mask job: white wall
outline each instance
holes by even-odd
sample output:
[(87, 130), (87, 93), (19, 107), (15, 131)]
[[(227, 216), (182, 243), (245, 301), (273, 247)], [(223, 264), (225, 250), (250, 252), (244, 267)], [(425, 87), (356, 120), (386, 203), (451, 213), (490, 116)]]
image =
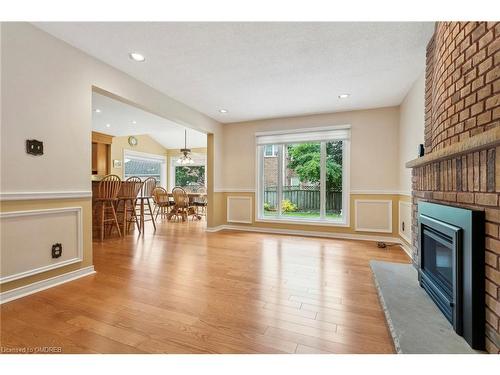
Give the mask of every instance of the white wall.
[(425, 72), (423, 72), (415, 82), (400, 106), (399, 147), (399, 190), (408, 193), (411, 191), (411, 169), (405, 168), (405, 163), (410, 160), (415, 159), (418, 155), (418, 145), (424, 143), (425, 101)]
[(285, 129), (291, 129), (348, 124), (352, 125), (351, 134), (351, 191), (359, 192), (374, 191), (381, 192), (388, 191), (392, 192), (397, 191), (399, 186), (398, 163), (398, 134), (399, 112), (398, 107), (375, 109), (327, 114), (287, 118), (254, 121), (224, 125), (224, 149), (222, 155), (222, 167), (224, 173), (221, 185), (216, 185), (216, 190), (236, 191), (245, 190), (255, 190), (255, 132)]
[[(135, 79), (93, 58), (27, 23), (3, 23), (1, 37), (2, 48), (1, 67), (1, 105), (3, 110), (1, 116), (1, 179), (0, 188), (2, 193), (27, 192), (90, 191), (91, 147), (91, 99), (93, 86), (110, 92), (160, 116), (198, 130), (215, 134), (215, 161), (221, 148), (221, 125), (212, 119), (163, 94)], [(43, 141), (45, 154), (41, 157), (29, 156), (25, 151), (25, 140), (35, 138)], [(215, 180), (220, 179), (220, 172), (215, 162)]]

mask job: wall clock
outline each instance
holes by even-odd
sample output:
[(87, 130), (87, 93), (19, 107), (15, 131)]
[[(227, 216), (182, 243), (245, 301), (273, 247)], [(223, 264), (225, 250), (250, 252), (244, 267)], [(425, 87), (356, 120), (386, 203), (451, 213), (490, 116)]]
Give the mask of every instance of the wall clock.
[(137, 146), (138, 142), (138, 139), (136, 137), (132, 136), (131, 136), (128, 138), (128, 142), (130, 146)]

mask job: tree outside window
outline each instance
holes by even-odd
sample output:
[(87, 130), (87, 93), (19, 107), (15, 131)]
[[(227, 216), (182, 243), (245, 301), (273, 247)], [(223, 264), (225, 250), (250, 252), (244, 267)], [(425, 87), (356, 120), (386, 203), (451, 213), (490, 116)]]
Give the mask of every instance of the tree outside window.
[(175, 166), (175, 185), (193, 190), (196, 188), (201, 187), (205, 185), (205, 166)]

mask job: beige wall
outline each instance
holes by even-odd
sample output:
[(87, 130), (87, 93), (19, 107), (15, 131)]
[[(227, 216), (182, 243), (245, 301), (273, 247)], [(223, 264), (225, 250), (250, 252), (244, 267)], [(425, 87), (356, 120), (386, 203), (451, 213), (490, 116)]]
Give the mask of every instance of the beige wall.
[[(91, 139), (91, 103), (93, 86), (114, 94), (124, 100), (145, 110), (193, 129), (216, 134), (215, 141), (220, 151), (221, 125), (214, 120), (165, 95), (145, 84), (93, 58), (27, 23), (2, 23), (2, 79), (1, 83), (2, 97), (2, 135), (1, 143), (2, 155), (0, 167), (2, 175), (0, 186), (2, 192), (63, 191), (90, 191)], [(25, 139), (35, 138), (44, 141), (45, 155), (37, 158), (27, 155), (24, 150)]]
[[(84, 221), (84, 255), (83, 262), (2, 285), (2, 291), (25, 285), (92, 264), (91, 219), (91, 201), (88, 196), (91, 190), (91, 138), (92, 90), (97, 91), (190, 128), (214, 134), (213, 179), (221, 179), (217, 161), (222, 145), (222, 126), (214, 120), (167, 96), (149, 86), (61, 41), (27, 23), (1, 23), (1, 127), (0, 188), (2, 200), (1, 211), (8, 211), (58, 207), (61, 203), (82, 206)], [(44, 155), (36, 157), (25, 154), (25, 140), (34, 138), (44, 142)], [(69, 203), (56, 196), (72, 194), (76, 198)], [(29, 193), (34, 200), (27, 201), (16, 197), (23, 193)], [(36, 198), (48, 195), (55, 199), (43, 200)]]
[(399, 131), (399, 190), (406, 193), (411, 192), (411, 169), (405, 168), (405, 163), (410, 160), (415, 159), (418, 155), (418, 145), (424, 143), (424, 121), (425, 111), (424, 107), (425, 93), (425, 72), (422, 73), (417, 80), (416, 80), (400, 106)]
[(256, 157), (255, 132), (288, 129), (292, 129), (347, 124), (351, 125), (351, 147), (350, 186), (352, 191), (397, 191), (399, 186), (398, 165), (398, 141), (399, 111), (398, 107), (390, 107), (377, 109), (277, 119), (264, 120), (224, 125), (224, 145), (221, 166), (225, 173), (222, 179), (222, 184), (216, 186), (216, 190), (230, 191), (249, 190), (255, 190), (255, 161)]
[[(408, 203), (411, 177), (403, 165), (406, 160), (412, 158), (423, 134), (423, 74), (415, 83), (403, 103), (405, 113), (400, 114), (400, 107), (393, 107), (349, 112), (256, 121), (224, 125), (223, 169), (225, 172), (222, 185), (217, 187), (214, 200), (217, 209), (213, 217), (213, 226), (230, 224), (235, 225), (277, 229), (281, 229), (344, 234), (349, 235), (364, 235), (400, 238), (404, 243), (405, 239), (399, 234), (403, 220), (406, 228), (411, 228), (411, 218), (399, 216), (400, 201)], [(236, 224), (227, 222), (227, 197), (237, 195), (251, 196), (255, 200), (255, 132), (286, 129), (314, 127), (351, 124), (350, 204), (349, 225), (345, 227), (260, 222), (255, 219), (255, 202), (253, 212), (252, 224)], [(356, 199), (381, 200), (392, 200), (392, 233), (355, 231), (356, 213), (354, 203)]]
[[(148, 135), (136, 135), (133, 137), (137, 138), (138, 142), (137, 146), (131, 147), (128, 142), (128, 136), (117, 137), (113, 137), (111, 147), (111, 173), (119, 176), (123, 179), (124, 171), (124, 163), (123, 159), (124, 151), (127, 150), (152, 154), (164, 156), (166, 160), (167, 154), (167, 149), (153, 139)], [(122, 160), (122, 168), (113, 168), (113, 160)], [(166, 174), (168, 171), (168, 165), (166, 165)]]

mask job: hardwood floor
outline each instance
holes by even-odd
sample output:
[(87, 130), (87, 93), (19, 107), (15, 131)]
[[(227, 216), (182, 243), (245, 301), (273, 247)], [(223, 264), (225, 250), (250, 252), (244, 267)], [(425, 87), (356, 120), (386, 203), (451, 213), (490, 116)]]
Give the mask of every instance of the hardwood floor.
[(62, 353), (353, 353), (393, 353), (394, 349), (369, 268), (369, 259), (410, 262), (405, 253), (397, 246), (379, 250), (373, 242), (328, 239), (239, 232), (205, 233), (202, 222), (160, 224), (155, 234), (147, 226), (145, 236), (129, 235), (125, 238), (94, 243), (94, 261), (97, 274), (55, 287), (1, 306), (1, 346), (5, 348), (22, 347), (62, 347)]

